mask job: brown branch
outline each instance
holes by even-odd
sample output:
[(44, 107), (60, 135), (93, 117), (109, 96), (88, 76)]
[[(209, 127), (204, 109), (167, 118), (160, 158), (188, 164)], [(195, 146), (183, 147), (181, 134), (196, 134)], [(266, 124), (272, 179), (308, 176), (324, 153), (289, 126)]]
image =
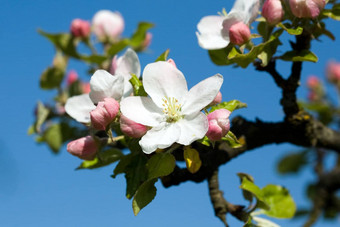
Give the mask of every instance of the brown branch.
[(232, 204), (226, 200), (223, 196), (223, 192), (219, 189), (218, 170), (215, 170), (208, 178), (208, 183), (210, 199), (212, 203), (214, 209), (215, 215), (226, 225), (224, 226), (228, 226), (226, 219), (226, 214), (229, 213), (241, 221), (246, 222), (248, 219), (248, 215), (244, 210), (244, 206), (236, 205)]
[[(224, 142), (216, 143), (214, 148), (208, 147), (198, 142), (191, 145), (199, 152), (202, 163), (200, 170), (196, 173), (192, 174), (185, 168), (176, 167), (174, 171), (169, 175), (162, 178), (162, 182), (165, 187), (169, 187), (175, 185), (188, 181), (201, 182), (208, 178), (218, 167), (228, 162), (232, 159), (246, 152), (263, 146), (269, 144), (278, 144), (287, 142), (293, 144), (306, 147), (316, 147), (334, 150), (340, 154), (340, 133), (333, 130), (327, 127), (306, 113), (300, 112), (288, 121), (274, 123), (270, 123), (257, 120), (255, 122), (249, 121), (241, 117), (237, 117), (233, 119), (231, 129), (238, 138), (243, 137), (246, 141), (245, 145), (239, 148), (231, 148)], [(177, 160), (181, 160), (177, 157), (183, 157), (182, 150), (178, 148), (174, 153)]]

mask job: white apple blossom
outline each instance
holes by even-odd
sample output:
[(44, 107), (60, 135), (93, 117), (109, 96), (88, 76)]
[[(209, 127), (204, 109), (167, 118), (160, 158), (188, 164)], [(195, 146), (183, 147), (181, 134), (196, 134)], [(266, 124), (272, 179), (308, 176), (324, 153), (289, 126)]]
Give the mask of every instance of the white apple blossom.
[(230, 12), (226, 15), (220, 15), (206, 16), (201, 19), (197, 26), (198, 33), (197, 31), (196, 33), (199, 45), (204, 49), (212, 50), (216, 49), (220, 49), (226, 47), (230, 43), (229, 32), (230, 27), (238, 22), (242, 22), (248, 25), (253, 22), (257, 15), (260, 7), (260, 0), (236, 0), (233, 7)]
[(132, 94), (132, 86), (129, 81), (131, 74), (135, 74), (136, 76), (140, 76), (140, 70), (141, 72), (140, 63), (137, 54), (133, 50), (129, 48), (125, 53), (125, 54), (117, 59), (115, 68), (114, 75), (111, 74), (104, 70), (97, 70), (91, 78), (90, 82), (91, 92), (88, 94), (84, 94), (76, 96), (70, 97), (67, 101), (65, 105), (65, 111), (73, 118), (79, 122), (84, 123), (90, 123), (90, 112), (96, 108), (95, 104), (102, 101), (106, 98), (113, 98), (118, 101)]
[(194, 141), (203, 138), (208, 129), (208, 121), (206, 115), (200, 111), (212, 102), (218, 93), (223, 82), (223, 78), (219, 73), (202, 81), (188, 91), (187, 83), (181, 71), (180, 71), (169, 62), (159, 62), (148, 64), (145, 68), (143, 74), (143, 82), (144, 88), (149, 97), (132, 96), (128, 97), (121, 101), (121, 112), (128, 118), (140, 124), (152, 127), (142, 138), (139, 143), (145, 153), (152, 153), (158, 148), (163, 149), (168, 147), (175, 143), (186, 145), (190, 144)]

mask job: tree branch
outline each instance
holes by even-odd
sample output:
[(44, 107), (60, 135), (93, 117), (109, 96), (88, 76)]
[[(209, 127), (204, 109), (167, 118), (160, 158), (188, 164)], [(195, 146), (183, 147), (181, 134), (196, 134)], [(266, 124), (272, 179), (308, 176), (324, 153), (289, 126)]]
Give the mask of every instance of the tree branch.
[(244, 222), (248, 221), (248, 215), (244, 210), (244, 206), (236, 205), (229, 203), (223, 196), (223, 192), (219, 189), (218, 170), (215, 170), (208, 178), (208, 183), (210, 199), (212, 203), (214, 209), (215, 215), (226, 225), (224, 226), (228, 226), (226, 219), (226, 214), (229, 213), (231, 214), (238, 219)]

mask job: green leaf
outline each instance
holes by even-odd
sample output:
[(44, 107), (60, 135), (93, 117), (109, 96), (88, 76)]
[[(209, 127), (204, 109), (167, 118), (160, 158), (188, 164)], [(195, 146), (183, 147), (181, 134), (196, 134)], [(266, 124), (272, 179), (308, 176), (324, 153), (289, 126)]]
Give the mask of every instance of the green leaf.
[(229, 44), (226, 48), (214, 50), (208, 50), (209, 55), (211, 60), (217, 65), (228, 65), (233, 63), (229, 61), (227, 57), (230, 51), (232, 50), (233, 46), (233, 45)]
[(303, 28), (298, 26), (297, 28), (293, 28), (291, 27), (293, 26), (288, 23), (282, 24), (284, 23), (279, 23), (277, 26), (283, 29), (289, 33), (289, 34), (294, 35), (298, 35), (302, 34), (303, 30)]
[(53, 152), (58, 153), (63, 143), (71, 139), (74, 139), (75, 135), (77, 135), (78, 131), (75, 127), (71, 127), (66, 123), (61, 122), (63, 123), (58, 123), (50, 125), (44, 132), (41, 138), (40, 137), (40, 142), (46, 142), (50, 148)]
[(127, 165), (125, 170), (124, 171), (127, 184), (126, 193), (126, 198), (131, 199), (136, 192), (136, 191), (139, 187), (147, 178), (147, 170), (146, 166), (147, 160), (146, 156), (142, 153), (137, 154), (133, 155), (131, 162)]
[(233, 100), (226, 102), (222, 102), (215, 106), (213, 106), (209, 112), (210, 113), (216, 110), (221, 109), (226, 109), (230, 111), (231, 112), (237, 109), (243, 108), (247, 107), (247, 104), (242, 102), (238, 100)]
[(228, 131), (227, 135), (223, 137), (222, 138), (223, 141), (226, 141), (231, 148), (238, 148), (243, 146), (243, 144), (239, 142), (239, 141), (235, 135), (230, 131)]
[(257, 56), (260, 60), (261, 58), (262, 64), (260, 64), (264, 67), (268, 64), (272, 57), (276, 52), (278, 46), (282, 44), (278, 37), (282, 34), (282, 30), (280, 30), (273, 33), (270, 38), (270, 42), (269, 43), (265, 45), (262, 52)]
[(124, 156), (122, 152), (118, 149), (114, 148), (111, 148), (111, 149), (103, 151), (101, 151), (97, 153), (97, 157), (93, 160), (87, 161), (87, 160), (82, 162), (80, 166), (76, 169), (93, 169), (105, 166), (110, 164), (114, 162), (119, 160)]
[(297, 173), (303, 166), (307, 164), (307, 151), (301, 151), (303, 152), (298, 152), (286, 154), (279, 162), (277, 166), (277, 171), (281, 174), (293, 173)]
[[(242, 179), (245, 177), (248, 180), (254, 183), (254, 180), (252, 176), (248, 174), (244, 173), (237, 173), (238, 177), (240, 178), (240, 182), (242, 183)], [(242, 190), (243, 197), (247, 200), (247, 201), (252, 202), (253, 198), (252, 192), (251, 194), (250, 192), (246, 190)]]
[(158, 178), (159, 177), (166, 176), (173, 172), (174, 169), (176, 164), (176, 161), (173, 155), (169, 153), (157, 153), (151, 157), (148, 161), (147, 163), (148, 173), (148, 179)]
[(340, 19), (340, 4), (336, 4), (331, 8), (333, 9), (324, 9), (322, 12), (323, 15), (325, 16), (339, 21)]
[(115, 168), (112, 176), (114, 178), (119, 174), (121, 174), (125, 172), (128, 166), (131, 162), (133, 158), (133, 155), (131, 154), (127, 154), (129, 155), (126, 155), (122, 157), (121, 158), (119, 162)]
[(40, 133), (41, 127), (42, 124), (44, 123), (48, 116), (50, 112), (50, 110), (44, 106), (44, 104), (39, 101), (37, 105), (37, 114), (36, 121), (34, 125), (34, 128), (35, 132)]
[(263, 209), (268, 209), (270, 208), (268, 204), (265, 201), (265, 199), (262, 191), (259, 187), (249, 180), (248, 181), (247, 177), (243, 177), (242, 180), (240, 187), (240, 188), (249, 192), (254, 196), (257, 198), (257, 206)]
[(63, 33), (53, 34), (47, 33), (41, 30), (38, 30), (38, 33), (50, 40), (55, 46), (56, 48), (60, 50), (66, 55), (71, 56), (69, 57), (79, 58), (79, 56), (76, 49), (74, 37), (71, 34), (67, 33)]
[(312, 52), (310, 50), (306, 50), (298, 51), (292, 50), (294, 51), (289, 51), (285, 53), (282, 56), (278, 57), (282, 60), (287, 61), (294, 61), (292, 62), (301, 61), (305, 61), (316, 62), (318, 61), (318, 57)]
[(157, 181), (159, 179), (152, 179), (143, 183), (138, 189), (133, 199), (132, 204), (134, 215), (137, 215), (140, 211), (142, 209), (152, 201), (156, 195), (157, 190), (155, 186), (154, 185)]
[(94, 64), (102, 65), (101, 64), (108, 59), (106, 56), (98, 55), (87, 55), (89, 56), (82, 55), (84, 56), (79, 57), (86, 62)]
[(184, 148), (184, 154), (183, 152), (184, 159), (186, 163), (186, 166), (189, 172), (193, 174), (197, 172), (200, 168), (202, 164), (202, 162), (199, 155), (198, 151), (195, 149), (187, 146), (185, 147)]
[(53, 152), (58, 153), (63, 142), (63, 138), (62, 131), (60, 124), (53, 124), (44, 132), (43, 137), (44, 141), (48, 144), (50, 148)]
[(147, 96), (147, 93), (145, 91), (142, 83), (137, 76), (133, 74), (130, 80), (129, 80), (133, 87), (135, 97), (136, 96)]
[(141, 47), (145, 39), (147, 31), (154, 26), (152, 23), (144, 22), (140, 22), (138, 25), (137, 29), (133, 35), (132, 36), (129, 43), (132, 47), (136, 48)]
[(271, 184), (266, 186), (261, 190), (265, 199), (265, 202), (269, 205), (270, 209), (268, 210), (264, 210), (264, 213), (269, 216), (277, 218), (291, 218), (295, 215), (296, 207), (294, 201), (290, 195), (288, 191), (288, 190), (281, 186)]
[(167, 61), (167, 60), (170, 50), (168, 49), (162, 53), (155, 61), (155, 62), (160, 61)]
[(204, 137), (200, 140), (197, 141), (201, 143), (204, 145), (209, 147), (211, 145), (211, 141), (209, 140), (207, 136)]
[(129, 45), (130, 40), (128, 39), (123, 39), (118, 42), (113, 44), (108, 48), (107, 53), (109, 56), (113, 56), (117, 54)]
[(43, 89), (50, 89), (59, 88), (62, 81), (64, 77), (64, 72), (62, 69), (54, 67), (48, 67), (42, 74), (40, 78), (40, 87)]

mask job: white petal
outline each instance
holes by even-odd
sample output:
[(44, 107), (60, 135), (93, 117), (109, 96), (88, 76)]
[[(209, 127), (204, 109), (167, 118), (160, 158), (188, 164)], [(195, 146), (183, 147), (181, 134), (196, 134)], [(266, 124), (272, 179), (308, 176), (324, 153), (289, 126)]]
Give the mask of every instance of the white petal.
[(153, 127), (159, 125), (161, 121), (165, 121), (164, 119), (164, 115), (162, 111), (159, 107), (155, 105), (151, 99), (147, 97), (133, 96), (123, 99), (120, 103), (120, 107), (122, 114), (126, 116), (128, 118), (136, 122), (144, 125)]
[(142, 138), (139, 143), (143, 150), (143, 152), (149, 154), (153, 152), (158, 148), (162, 149), (166, 148), (170, 146), (177, 141), (180, 135), (180, 129), (178, 125), (177, 124), (165, 123), (166, 122), (163, 123), (157, 127), (155, 127), (148, 131)]
[(105, 98), (113, 98), (117, 100), (120, 100), (123, 94), (124, 84), (124, 78), (121, 76), (114, 76), (104, 70), (97, 70), (91, 78), (90, 83), (91, 90), (90, 95), (90, 97), (93, 102), (93, 103), (97, 103)]
[(140, 77), (141, 69), (140, 62), (138, 57), (135, 51), (130, 48), (128, 48), (123, 56), (118, 58), (117, 61), (117, 66), (115, 71), (115, 75), (122, 75), (124, 78), (124, 91), (123, 96), (124, 98), (130, 96), (133, 90), (133, 88), (130, 82), (129, 81), (131, 78), (131, 74), (135, 74), (138, 77)]
[(203, 138), (208, 130), (209, 127), (208, 122), (206, 115), (201, 112), (198, 113), (198, 114), (186, 116), (177, 123), (181, 130), (180, 135), (180, 137), (177, 142), (184, 145), (188, 145), (192, 143), (194, 141)]
[(138, 77), (140, 76), (141, 70), (140, 62), (138, 57), (135, 51), (130, 48), (128, 48), (124, 54), (124, 55), (118, 58), (117, 61), (117, 67), (115, 73), (116, 74), (126, 74), (130, 75), (131, 73), (136, 75)]
[(223, 78), (221, 74), (217, 74), (204, 80), (199, 83), (190, 89), (190, 90), (185, 98), (183, 102), (182, 109), (182, 113), (185, 115), (189, 115), (198, 111), (199, 111), (205, 107), (213, 101), (220, 89), (223, 82)]
[(163, 103), (162, 99), (166, 97), (172, 97), (177, 99), (181, 103), (182, 98), (187, 94), (188, 90), (186, 81), (182, 72), (172, 65), (169, 62), (159, 61), (154, 63), (148, 64), (145, 68), (143, 72), (143, 80), (144, 88), (147, 93), (152, 99), (155, 103), (157, 105), (162, 108)]
[(65, 110), (69, 116), (70, 115), (73, 118), (79, 122), (84, 123), (89, 123), (90, 121), (90, 112), (96, 108), (96, 107), (91, 100), (89, 96), (89, 94), (82, 94), (84, 95), (74, 96), (68, 99), (65, 105)]
[(230, 13), (237, 12), (241, 13), (243, 18), (243, 22), (246, 24), (248, 24), (252, 23), (255, 19), (257, 17), (260, 6), (260, 0), (236, 0), (233, 7), (230, 12)]
[(201, 19), (197, 26), (198, 32), (196, 32), (196, 33), (198, 40), (199, 45), (203, 48), (208, 50), (219, 49), (226, 47), (229, 43), (229, 37), (227, 36), (223, 36), (222, 31), (222, 23), (225, 17), (221, 16), (206, 16)]

